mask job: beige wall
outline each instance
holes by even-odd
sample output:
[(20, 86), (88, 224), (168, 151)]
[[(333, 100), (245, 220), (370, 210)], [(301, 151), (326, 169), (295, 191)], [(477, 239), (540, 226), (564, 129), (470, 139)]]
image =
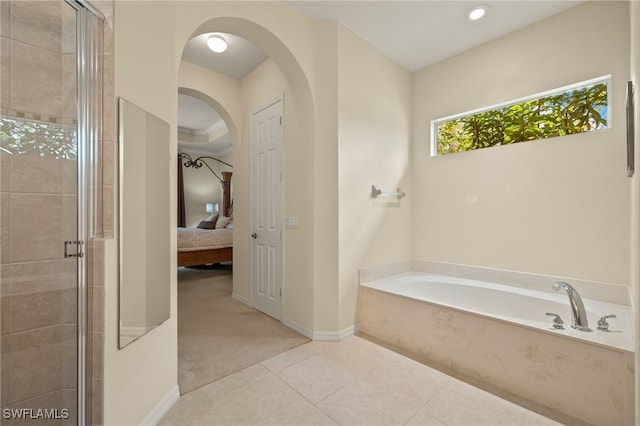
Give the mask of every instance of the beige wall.
[[(340, 25), (338, 51), (339, 64), (338, 71), (339, 100), (338, 105), (339, 133), (338, 161), (339, 167), (339, 239), (340, 331), (353, 326), (356, 320), (359, 268), (404, 261), (411, 257), (411, 205), (414, 194), (411, 187), (410, 158), (411, 79), (409, 72), (382, 54), (345, 27)], [(386, 191), (395, 191), (399, 187), (409, 195), (403, 198), (383, 196), (371, 199), (371, 188), (373, 184)]]
[[(169, 276), (171, 288), (171, 318), (160, 326), (122, 350), (118, 350), (118, 320), (117, 239), (105, 241), (105, 331), (104, 424), (137, 424), (177, 385), (177, 338), (176, 281), (175, 274)], [(175, 161), (176, 156), (177, 82), (178, 65), (174, 53), (175, 2), (115, 2), (115, 51), (114, 55), (115, 93), (169, 123), (171, 128), (170, 156)], [(167, 231), (174, 229), (176, 218), (175, 167), (168, 169), (170, 186), (165, 194), (159, 194), (166, 202), (166, 208), (171, 210)], [(175, 251), (175, 233), (171, 233), (171, 244)]]
[(323, 239), (314, 243), (314, 257), (312, 265), (314, 278), (313, 308), (315, 332), (339, 330), (338, 281), (338, 117), (336, 109), (338, 102), (338, 59), (337, 55), (338, 37), (337, 22), (316, 22), (314, 34), (314, 46), (316, 54), (315, 72), (317, 87), (323, 88), (315, 93), (315, 127), (317, 142), (309, 154), (317, 177), (309, 189), (314, 195), (313, 217), (316, 235), (323, 235)]
[[(415, 73), (413, 77), (413, 182), (415, 190), (413, 221), (413, 255), (418, 259), (464, 264), (629, 285), (629, 197), (630, 183), (625, 170), (624, 86), (629, 76), (629, 49), (628, 2), (596, 2), (584, 4), (559, 15)], [(522, 97), (607, 74), (612, 74), (612, 128), (604, 131), (431, 158), (429, 128), (431, 120)]]

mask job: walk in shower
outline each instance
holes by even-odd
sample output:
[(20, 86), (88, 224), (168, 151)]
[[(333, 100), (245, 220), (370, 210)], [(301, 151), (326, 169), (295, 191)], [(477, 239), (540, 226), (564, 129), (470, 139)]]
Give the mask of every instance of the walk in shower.
[(102, 233), (100, 137), (102, 96), (101, 52), (102, 48), (102, 17), (89, 3), (72, 0), (39, 1), (1, 0), (0, 5), (1, 66), (0, 139), (0, 213), (1, 225), (0, 268), (1, 388), (1, 424), (53, 424), (68, 425), (89, 423), (87, 409), (87, 364), (91, 356), (88, 346), (90, 310), (88, 291), (91, 279), (91, 241)]

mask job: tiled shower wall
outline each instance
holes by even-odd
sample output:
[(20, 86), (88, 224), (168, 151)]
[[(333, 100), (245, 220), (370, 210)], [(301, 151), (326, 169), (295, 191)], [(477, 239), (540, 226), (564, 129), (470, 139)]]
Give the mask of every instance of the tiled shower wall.
[[(62, 1), (2, 1), (0, 5), (1, 77), (1, 113), (4, 118), (2, 131), (12, 131), (11, 120), (29, 123), (32, 134), (30, 144), (16, 148), (5, 146), (0, 152), (0, 215), (2, 231), (0, 254), (1, 347), (2, 391), (0, 402), (3, 407), (35, 408), (74, 407), (76, 395), (75, 383), (76, 365), (76, 261), (63, 259), (63, 240), (76, 240), (76, 163), (74, 150), (66, 147), (64, 140), (75, 136), (76, 114), (75, 69), (75, 13)], [(89, 284), (89, 363), (88, 368), (91, 424), (102, 424), (104, 298), (102, 240), (97, 238), (87, 246), (92, 272)], [(105, 237), (113, 237), (113, 214), (112, 210), (114, 165), (112, 70), (112, 1), (97, 3), (107, 18), (104, 26), (105, 44), (105, 75), (104, 98), (105, 128), (103, 136), (103, 206), (107, 207), (103, 213)], [(75, 414), (63, 423), (75, 424)], [(51, 144), (52, 135), (63, 142)]]

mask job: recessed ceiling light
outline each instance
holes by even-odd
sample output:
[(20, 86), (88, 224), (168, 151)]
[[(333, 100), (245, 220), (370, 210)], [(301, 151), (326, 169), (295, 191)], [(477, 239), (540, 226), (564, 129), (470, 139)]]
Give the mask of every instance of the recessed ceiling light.
[(210, 49), (214, 52), (217, 53), (221, 53), (227, 50), (228, 45), (227, 44), (227, 43), (222, 37), (218, 36), (212, 36), (207, 39), (207, 44)]
[(472, 21), (476, 21), (484, 17), (488, 11), (489, 10), (489, 6), (485, 5), (478, 5), (471, 9), (468, 13), (468, 19)]

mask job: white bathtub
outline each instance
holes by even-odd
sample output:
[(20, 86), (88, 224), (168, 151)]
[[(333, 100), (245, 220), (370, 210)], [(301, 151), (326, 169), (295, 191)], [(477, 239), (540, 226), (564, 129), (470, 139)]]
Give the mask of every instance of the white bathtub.
[[(548, 282), (549, 292), (422, 272), (405, 272), (394, 276), (361, 283), (359, 294), (359, 326), (361, 332), (392, 345), (427, 363), (441, 366), (459, 376), (483, 383), (488, 387), (514, 397), (555, 416), (557, 420), (570, 422), (572, 417), (593, 424), (621, 425), (633, 424), (634, 414), (634, 367), (632, 323), (629, 306), (583, 299), (592, 332), (581, 332), (571, 328), (571, 317), (568, 295), (551, 291), (552, 281)], [(558, 313), (565, 322), (565, 330), (555, 330), (546, 312)], [(596, 330), (598, 318), (610, 314), (617, 316), (609, 320), (610, 332)]]
[[(421, 272), (408, 272), (363, 284), (372, 289), (430, 303), (526, 326), (546, 332), (586, 341), (596, 344), (634, 352), (633, 323), (629, 306), (597, 301), (588, 299), (583, 299), (591, 332), (583, 332), (571, 328), (571, 314), (568, 296), (563, 290), (557, 293), (545, 292), (437, 274)], [(597, 322), (603, 315), (615, 314), (616, 318), (608, 319), (610, 332), (597, 331)], [(548, 312), (559, 314), (565, 323), (565, 330), (552, 328), (552, 318), (544, 314)], [(550, 292), (553, 281), (548, 283)]]

